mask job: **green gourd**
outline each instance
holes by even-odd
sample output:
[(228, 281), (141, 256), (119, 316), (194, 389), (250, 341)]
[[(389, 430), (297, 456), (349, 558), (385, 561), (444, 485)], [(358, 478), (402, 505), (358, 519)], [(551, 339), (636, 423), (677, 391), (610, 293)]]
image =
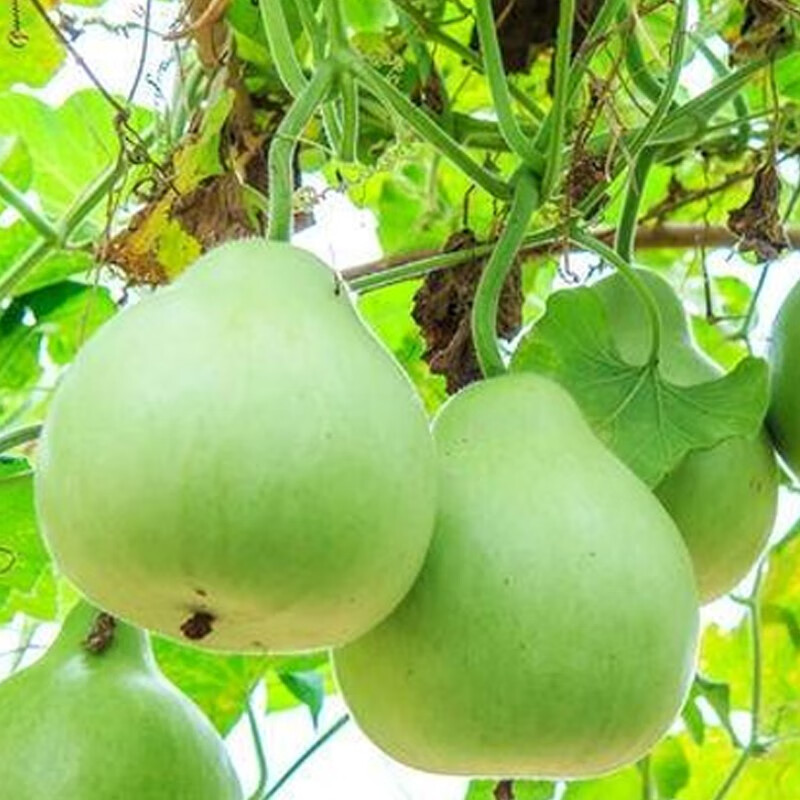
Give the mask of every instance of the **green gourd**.
[[(777, 511), (779, 477), (775, 457), (765, 431), (750, 438), (734, 437), (709, 448), (692, 451), (656, 487), (655, 492), (675, 521), (683, 536), (693, 560), (701, 599), (708, 602), (732, 590), (752, 568), (772, 531)], [(719, 378), (722, 373), (719, 367), (698, 350), (693, 340), (682, 303), (670, 285), (662, 278), (648, 270), (636, 270), (657, 301), (662, 319), (662, 342), (659, 365), (665, 379), (679, 386), (689, 386)], [(615, 273), (596, 284), (594, 288), (606, 308), (615, 343), (623, 358), (630, 364), (644, 364), (649, 356), (651, 335), (641, 301), (624, 277)]]
[(800, 480), (800, 282), (790, 292), (783, 304), (772, 330), (770, 350), (770, 359), (772, 370), (772, 394), (768, 425), (777, 448), (789, 468)]
[(640, 758), (667, 730), (680, 709), (693, 675), (698, 632), (698, 603), (690, 559), (675, 525), (649, 490), (596, 439), (568, 392), (549, 380), (532, 374), (513, 374), (472, 385), (445, 404), (432, 428), (439, 452), (440, 501), (433, 542), (419, 580), (401, 605), (389, 618), (359, 640), (334, 651), (335, 672), (345, 700), (365, 734), (396, 760), (425, 771), (472, 776), (578, 778), (600, 774)]
[(421, 567), (432, 532), (435, 509), (435, 455), (426, 414), (406, 375), (363, 323), (335, 274), (314, 256), (290, 245), (245, 239), (210, 251), (178, 280), (112, 319), (83, 349), (55, 393), (37, 455), (36, 500), (44, 535), (61, 570), (95, 603), (138, 625), (212, 649), (239, 651), (291, 651), (341, 644), (366, 631), (389, 613), (407, 592)]
[(70, 612), (54, 644), (39, 661), (0, 684), (0, 795), (13, 800), (241, 800), (243, 794), (221, 738), (196, 706), (165, 679), (156, 666), (146, 633), (113, 620), (82, 601)]

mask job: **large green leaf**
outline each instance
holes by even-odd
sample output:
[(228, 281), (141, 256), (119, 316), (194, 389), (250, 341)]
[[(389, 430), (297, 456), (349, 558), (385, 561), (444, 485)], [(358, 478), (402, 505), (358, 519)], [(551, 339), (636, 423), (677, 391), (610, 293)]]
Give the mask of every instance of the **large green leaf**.
[(689, 387), (679, 387), (667, 381), (656, 366), (632, 366), (623, 360), (615, 346), (603, 304), (591, 288), (578, 288), (554, 293), (549, 300), (546, 314), (519, 346), (513, 362), (514, 370), (539, 372), (560, 382), (575, 398), (595, 431), (621, 459), (649, 485), (654, 486), (693, 449), (707, 448), (729, 437), (754, 435), (762, 426), (768, 399), (768, 380), (766, 363), (750, 357), (741, 362), (733, 372), (721, 379)]
[(33, 503), (33, 492), (30, 466), (25, 459), (0, 458), (0, 622), (8, 622), (19, 611), (42, 619), (53, 619), (56, 614), (56, 586), (52, 571), (50, 558), (39, 535)]
[(371, 0), (367, 2), (360, 0), (344, 0), (344, 5), (347, 22), (357, 31), (378, 32), (396, 22), (397, 18), (392, 3), (388, 0)]
[[(119, 138), (114, 123), (115, 111), (97, 90), (83, 90), (72, 95), (57, 109), (34, 97), (11, 91), (0, 93), (0, 135), (16, 135), (23, 141), (31, 154), (34, 172), (31, 187), (39, 194), (45, 212), (53, 216), (60, 216), (82, 191), (89, 184), (105, 169), (115, 162), (119, 151)], [(135, 108), (131, 117), (131, 123), (141, 129), (152, 114)], [(101, 207), (94, 213), (94, 219), (101, 225), (105, 209)]]
[(180, 689), (196, 702), (223, 735), (228, 733), (245, 710), (250, 694), (263, 675), (267, 664), (266, 657), (224, 656), (185, 646), (154, 636), (153, 643), (158, 663), (165, 675)]

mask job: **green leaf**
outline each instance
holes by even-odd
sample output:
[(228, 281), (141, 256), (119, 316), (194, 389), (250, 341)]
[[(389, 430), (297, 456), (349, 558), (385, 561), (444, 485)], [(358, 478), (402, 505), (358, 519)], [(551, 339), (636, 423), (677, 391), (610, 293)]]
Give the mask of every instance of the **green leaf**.
[(766, 363), (758, 359), (749, 358), (742, 361), (733, 372), (721, 379), (688, 387), (679, 387), (667, 381), (655, 366), (633, 366), (623, 361), (613, 341), (603, 304), (591, 288), (578, 288), (554, 293), (548, 301), (547, 313), (522, 342), (513, 360), (513, 370), (542, 373), (561, 383), (574, 396), (597, 435), (645, 482), (653, 487), (693, 449), (707, 448), (729, 437), (753, 435), (759, 430), (765, 416), (768, 397), (768, 379)]
[[(530, 781), (521, 780), (513, 782), (513, 788), (514, 800), (551, 800), (555, 792), (556, 785), (549, 781)], [(464, 800), (495, 800), (495, 790), (498, 784), (498, 780), (473, 780), (470, 784)]]
[(30, 466), (25, 459), (0, 458), (0, 557), (0, 622), (7, 622), (20, 612), (43, 619), (53, 619), (56, 615), (56, 587), (50, 559), (38, 531), (34, 509), (32, 480)]
[(0, 136), (0, 170), (5, 178), (11, 182), (19, 192), (26, 192), (30, 186), (32, 175), (32, 161), (29, 151), (18, 136)]
[[(31, 187), (39, 194), (45, 213), (55, 217), (61, 216), (74, 200), (102, 171), (114, 163), (119, 151), (119, 139), (114, 124), (114, 111), (98, 91), (84, 90), (71, 95), (60, 107), (55, 109), (34, 97), (14, 92), (0, 93), (0, 135), (16, 135), (23, 141), (31, 155), (34, 172)], [(152, 113), (133, 108), (131, 124), (141, 129)], [(104, 218), (105, 209), (101, 203), (93, 216), (99, 232)]]
[(188, 647), (157, 637), (153, 637), (153, 646), (158, 663), (167, 678), (186, 694), (202, 709), (222, 735), (228, 734), (245, 710), (250, 694), (264, 674), (268, 661), (266, 657), (224, 656)]
[(42, 335), (31, 321), (26, 318), (26, 307), (18, 301), (14, 301), (0, 316), (0, 420), (19, 409), (25, 402), (27, 393), (38, 381), (42, 373), (39, 358)]
[(379, 32), (391, 25), (396, 23), (397, 18), (390, 0), (371, 0), (367, 3), (362, 0), (344, 0), (344, 8), (347, 21), (351, 27), (360, 32)]
[(634, 766), (599, 779), (570, 783), (561, 800), (641, 800), (642, 794), (642, 779), (638, 770)]
[(324, 703), (325, 691), (324, 678), (319, 672), (313, 670), (309, 671), (288, 672), (282, 671), (278, 673), (279, 680), (286, 688), (299, 702), (307, 707), (310, 713), (314, 727), (317, 727), (319, 717)]
[[(22, 47), (12, 47), (9, 42), (9, 37), (12, 33), (14, 20), (9, 2), (5, 3), (0, 11), (0, 92), (20, 82), (33, 87), (43, 87), (53, 76), (64, 60), (66, 51), (40, 16), (32, 3), (21, 0), (18, 4), (20, 15), (20, 29), (28, 39)], [(52, 5), (48, 1), (45, 6)]]
[(39, 330), (45, 335), (49, 354), (56, 364), (63, 365), (70, 363), (84, 342), (91, 336), (93, 332), (116, 313), (116, 306), (108, 289), (101, 287), (88, 286), (72, 282), (62, 282), (26, 295), (22, 300), (34, 313)]
[(651, 755), (651, 763), (652, 775), (659, 797), (665, 800), (672, 800), (688, 783), (691, 771), (689, 763), (680, 740), (674, 737), (668, 737), (661, 742)]

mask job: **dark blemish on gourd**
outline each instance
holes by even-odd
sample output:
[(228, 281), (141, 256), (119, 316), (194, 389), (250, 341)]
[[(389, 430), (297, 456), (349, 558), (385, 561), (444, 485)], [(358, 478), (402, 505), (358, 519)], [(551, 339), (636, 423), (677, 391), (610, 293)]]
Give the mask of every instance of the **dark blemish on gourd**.
[(93, 654), (100, 654), (106, 651), (112, 643), (116, 627), (116, 618), (106, 613), (102, 612), (97, 615), (87, 636), (83, 642), (83, 647), (89, 652)]
[(207, 611), (196, 611), (193, 615), (183, 622), (180, 628), (183, 635), (188, 639), (192, 641), (198, 641), (207, 637), (213, 630), (213, 624), (216, 619), (214, 615)]
[(196, 588), (195, 591), (196, 594), (201, 597), (207, 597), (208, 595), (207, 591), (201, 588)]

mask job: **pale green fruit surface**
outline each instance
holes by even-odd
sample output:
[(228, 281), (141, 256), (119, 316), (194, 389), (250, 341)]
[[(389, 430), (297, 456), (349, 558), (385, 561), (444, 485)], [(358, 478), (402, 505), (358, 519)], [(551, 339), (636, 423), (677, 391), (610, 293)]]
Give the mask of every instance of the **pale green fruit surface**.
[(38, 454), (36, 486), (38, 512), (47, 541), (61, 570), (95, 603), (136, 624), (176, 638), (191, 619), (190, 634), (203, 647), (227, 650), (299, 650), (346, 642), (367, 630), (390, 612), (407, 592), (421, 567), (432, 534), (435, 511), (435, 452), (425, 412), (402, 370), (366, 328), (330, 270), (313, 256), (288, 245), (253, 240), (226, 245), (207, 254), (182, 279), (114, 318), (85, 346), (55, 395)]
[(119, 623), (106, 650), (93, 654), (83, 646), (98, 613), (83, 602), (70, 613), (56, 642), (40, 661), (0, 684), (0, 795), (11, 800), (239, 800), (243, 794), (220, 737), (194, 704), (169, 684), (156, 668), (145, 633)]
[(800, 283), (792, 289), (785, 301), (772, 330), (770, 353), (772, 372), (772, 394), (769, 418), (769, 428), (778, 449), (785, 461), (796, 477), (800, 479)]
[(401, 762), (431, 772), (477, 776), (575, 778), (602, 773), (641, 757), (670, 726), (684, 699), (693, 674), (698, 631), (698, 606), (690, 559), (672, 520), (643, 484), (607, 450), (592, 433), (570, 396), (556, 384), (532, 374), (517, 374), (474, 384), (443, 406), (433, 428), (439, 451), (440, 501), (435, 534), (423, 571), (408, 597), (389, 618), (363, 638), (333, 653), (340, 689), (360, 726), (377, 745)]
[[(752, 568), (772, 531), (777, 511), (779, 477), (775, 456), (764, 433), (750, 438), (735, 437), (711, 448), (690, 452), (654, 491), (678, 525), (692, 557), (702, 600), (708, 602), (732, 590)], [(680, 299), (666, 281), (648, 270), (637, 270), (652, 291), (661, 311), (663, 328), (660, 368), (665, 378), (678, 385), (688, 386), (716, 379), (721, 373), (720, 368), (699, 351), (694, 343)], [(597, 283), (595, 288), (607, 309), (614, 340), (623, 358), (630, 364), (644, 364), (649, 356), (651, 335), (641, 302), (622, 275), (615, 274)]]

